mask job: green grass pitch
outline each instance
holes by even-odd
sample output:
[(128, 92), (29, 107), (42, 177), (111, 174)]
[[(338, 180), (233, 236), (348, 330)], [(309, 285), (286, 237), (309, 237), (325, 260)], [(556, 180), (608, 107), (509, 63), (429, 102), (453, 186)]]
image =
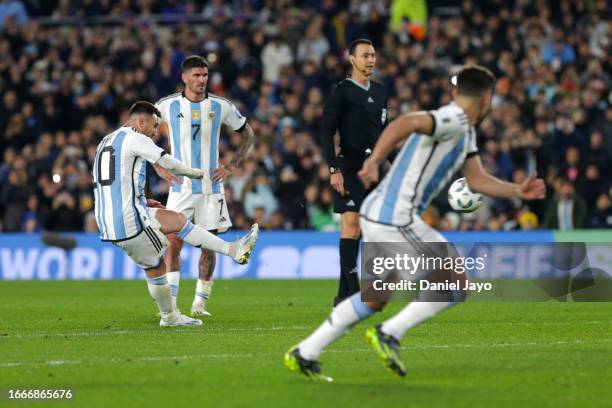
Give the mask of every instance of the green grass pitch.
[[(362, 338), (366, 327), (383, 320), (402, 305), (398, 304), (357, 327), (322, 355), (323, 371), (335, 378), (332, 384), (315, 383), (286, 370), (281, 363), (284, 352), (315, 328), (329, 313), (336, 283), (331, 281), (242, 281), (217, 281), (209, 309), (213, 315), (199, 328), (159, 328), (154, 305), (143, 281), (37, 282), (0, 282), (0, 387), (6, 395), (6, 388), (73, 388), (75, 399), (65, 405), (93, 407), (123, 406), (300, 407), (397, 407), (420, 406), (485, 407), (610, 406), (612, 399), (612, 303), (468, 303), (452, 308), (408, 333), (402, 342), (402, 357), (410, 373), (402, 380), (387, 372)], [(195, 283), (183, 280), (179, 301), (181, 309), (188, 312)], [(34, 406), (33, 402), (19, 403), (3, 401), (0, 406)], [(58, 406), (46, 401), (37, 405)]]

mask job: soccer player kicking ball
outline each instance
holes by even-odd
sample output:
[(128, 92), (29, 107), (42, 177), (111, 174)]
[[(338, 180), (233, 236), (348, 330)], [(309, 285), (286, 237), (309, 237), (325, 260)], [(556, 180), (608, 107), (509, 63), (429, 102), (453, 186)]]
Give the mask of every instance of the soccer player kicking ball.
[(205, 248), (229, 256), (239, 264), (246, 264), (258, 237), (258, 225), (254, 224), (249, 233), (236, 242), (230, 243), (189, 222), (183, 214), (166, 210), (159, 202), (145, 199), (146, 162), (160, 166), (177, 175), (182, 175), (194, 179), (202, 179), (205, 175), (204, 170), (187, 167), (167, 154), (150, 139), (157, 134), (161, 115), (154, 105), (145, 101), (138, 101), (131, 107), (127, 124), (103, 138), (97, 148), (93, 171), (96, 220), (100, 230), (102, 241), (109, 241), (123, 249), (137, 265), (145, 270), (149, 292), (157, 304), (161, 317), (160, 326), (193, 326), (202, 324), (201, 320), (181, 315), (173, 304), (171, 289), (167, 281), (163, 256), (168, 246), (167, 234), (177, 233), (179, 237), (195, 247)]
[[(520, 185), (503, 181), (487, 173), (483, 168), (477, 153), (475, 127), (488, 114), (495, 82), (494, 76), (486, 68), (466, 65), (456, 77), (456, 87), (453, 91), (453, 102), (434, 111), (409, 113), (393, 121), (380, 137), (371, 156), (365, 161), (359, 175), (366, 187), (378, 181), (380, 165), (399, 142), (405, 142), (390, 171), (379, 185), (365, 200), (360, 211), (360, 223), (365, 242), (401, 242), (419, 252), (425, 243), (446, 243), (445, 238), (422, 220), (420, 215), (457, 170), (461, 169), (471, 190), (495, 197), (506, 198), (517, 197), (528, 200), (545, 198), (545, 186), (543, 180), (532, 175)], [(330, 344), (345, 334), (352, 326), (384, 308), (387, 302), (362, 302), (359, 292), (335, 306), (328, 318), (312, 334), (286, 353), (284, 361), (286, 367), (315, 379), (332, 381), (321, 372), (318, 360), (321, 352)], [(399, 356), (400, 340), (409, 329), (430, 318), (465, 297), (465, 291), (455, 291), (452, 298), (445, 301), (432, 301), (431, 291), (419, 293), (418, 298), (382, 324), (366, 331), (366, 337), (386, 366), (400, 376), (405, 376), (405, 368)]]

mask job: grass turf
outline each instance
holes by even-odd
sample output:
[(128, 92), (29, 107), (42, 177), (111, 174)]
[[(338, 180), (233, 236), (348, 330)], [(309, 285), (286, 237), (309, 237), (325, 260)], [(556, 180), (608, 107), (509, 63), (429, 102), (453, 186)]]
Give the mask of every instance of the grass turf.
[[(68, 406), (159, 406), (163, 405), (228, 406), (374, 406), (378, 407), (409, 406), (589, 406), (609, 406), (612, 396), (609, 380), (612, 376), (611, 303), (468, 303), (455, 307), (411, 331), (402, 341), (402, 356), (409, 373), (404, 380), (387, 373), (362, 337), (366, 328), (392, 314), (402, 305), (396, 304), (355, 329), (321, 356), (324, 372), (335, 378), (332, 384), (315, 383), (286, 370), (281, 363), (284, 352), (315, 328), (329, 313), (336, 283), (329, 281), (217, 281), (209, 309), (213, 315), (199, 328), (159, 328), (154, 305), (147, 293), (145, 283), (136, 281), (39, 282), (0, 282), (0, 386), (6, 396), (6, 388), (73, 388), (75, 397)], [(188, 312), (195, 283), (183, 280), (179, 299), (180, 307)], [(43, 406), (56, 406), (47, 401)]]

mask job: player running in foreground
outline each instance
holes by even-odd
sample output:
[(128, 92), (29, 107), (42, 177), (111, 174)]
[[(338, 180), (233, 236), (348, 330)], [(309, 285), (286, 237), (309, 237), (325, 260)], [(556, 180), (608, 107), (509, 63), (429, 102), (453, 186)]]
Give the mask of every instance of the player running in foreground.
[[(232, 225), (224, 194), (223, 179), (229, 176), (246, 154), (254, 139), (254, 134), (246, 119), (230, 101), (207, 92), (208, 72), (208, 63), (201, 56), (188, 56), (182, 63), (182, 80), (185, 84), (184, 91), (161, 99), (156, 104), (162, 115), (161, 132), (169, 139), (172, 156), (191, 167), (210, 170), (210, 179), (203, 180), (186, 178), (172, 186), (166, 206), (170, 209), (183, 214), (196, 225), (214, 234), (227, 231)], [(211, 315), (205, 309), (212, 291), (213, 282), (212, 277), (215, 267), (215, 252), (203, 247), (199, 262), (199, 276), (191, 309), (192, 316)], [(180, 236), (169, 235), (170, 245), (166, 258), (168, 280), (171, 286), (175, 305), (179, 289), (181, 261), (180, 257), (183, 241)], [(219, 165), (219, 141), (221, 125), (226, 125), (241, 136), (241, 141), (231, 161), (225, 165)]]
[[(456, 87), (453, 91), (453, 102), (434, 111), (406, 114), (395, 120), (383, 133), (372, 154), (365, 162), (359, 174), (366, 187), (378, 181), (380, 165), (399, 142), (405, 142), (390, 171), (379, 185), (365, 200), (360, 211), (364, 242), (403, 242), (415, 248), (418, 253), (426, 243), (446, 242), (445, 238), (422, 220), (420, 215), (457, 170), (461, 169), (468, 182), (470, 189), (491, 196), (503, 198), (519, 197), (528, 200), (545, 198), (545, 183), (533, 175), (520, 185), (503, 181), (485, 172), (477, 153), (475, 127), (489, 112), (495, 79), (488, 69), (477, 66), (466, 66), (456, 77)], [(330, 344), (345, 334), (352, 326), (384, 308), (387, 302), (362, 302), (359, 292), (335, 306), (328, 318), (310, 336), (288, 351), (284, 357), (285, 367), (315, 379), (332, 381), (321, 372), (318, 360), (321, 352)], [(367, 330), (366, 337), (386, 366), (400, 376), (405, 376), (405, 368), (399, 356), (400, 340), (409, 329), (437, 314), (466, 296), (466, 292), (453, 293), (456, 297), (442, 301), (432, 301), (428, 295), (421, 291), (416, 300), (410, 303), (397, 314), (378, 326)]]
[(157, 134), (161, 114), (154, 105), (145, 101), (138, 101), (131, 107), (127, 124), (103, 138), (97, 148), (93, 171), (96, 220), (100, 229), (102, 241), (109, 241), (123, 249), (136, 264), (145, 270), (149, 292), (157, 304), (161, 317), (160, 326), (190, 326), (203, 324), (200, 320), (181, 315), (173, 304), (170, 287), (166, 277), (166, 266), (162, 258), (169, 244), (165, 234), (177, 233), (179, 237), (194, 246), (204, 248), (227, 255), (240, 264), (246, 264), (258, 237), (258, 225), (254, 224), (249, 233), (236, 242), (229, 243), (193, 224), (182, 214), (165, 209), (158, 201), (145, 199), (146, 162), (160, 166), (175, 174), (201, 180), (206, 174), (203, 170), (190, 168), (168, 155), (150, 139)]

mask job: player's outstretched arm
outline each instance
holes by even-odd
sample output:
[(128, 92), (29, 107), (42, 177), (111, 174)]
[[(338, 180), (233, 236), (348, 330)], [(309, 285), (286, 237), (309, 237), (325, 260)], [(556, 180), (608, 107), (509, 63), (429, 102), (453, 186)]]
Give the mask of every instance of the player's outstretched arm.
[(150, 163), (155, 166), (160, 166), (168, 170), (177, 175), (186, 176), (190, 178), (202, 178), (205, 176), (205, 172), (200, 169), (195, 169), (188, 167), (181, 162), (169, 155), (162, 149), (158, 146), (147, 136), (134, 132), (132, 135), (132, 139), (128, 147), (134, 155), (141, 157)]
[(385, 161), (391, 152), (399, 143), (404, 141), (413, 133), (417, 132), (423, 134), (432, 135), (434, 128), (434, 119), (430, 114), (423, 112), (404, 114), (393, 121), (385, 129), (379, 139), (370, 157), (365, 161), (361, 170), (358, 174), (367, 188), (378, 181), (380, 165)]
[(546, 195), (546, 190), (544, 180), (536, 178), (536, 173), (532, 174), (521, 184), (512, 183), (504, 181), (492, 175), (484, 170), (479, 156), (475, 155), (467, 158), (461, 170), (471, 190), (477, 192), (490, 196), (501, 198), (511, 198), (516, 197), (527, 200), (543, 199)]
[(191, 178), (203, 178), (205, 175), (205, 170), (200, 169), (191, 168), (183, 164), (183, 163), (167, 154), (163, 154), (160, 159), (155, 162), (154, 164), (162, 167), (177, 175), (184, 176)]

